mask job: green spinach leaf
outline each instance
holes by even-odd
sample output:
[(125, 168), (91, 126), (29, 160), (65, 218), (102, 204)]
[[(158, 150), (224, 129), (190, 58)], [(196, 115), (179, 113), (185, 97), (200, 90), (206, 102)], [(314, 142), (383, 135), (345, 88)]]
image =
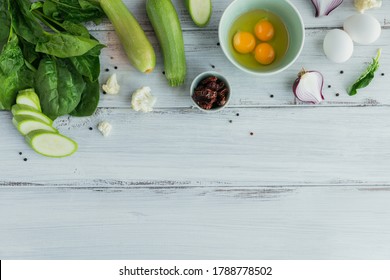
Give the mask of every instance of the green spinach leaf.
[(31, 7), (33, 14), (46, 25), (54, 31), (57, 32), (61, 32), (65, 31), (73, 35), (81, 36), (86, 38), (90, 38), (90, 35), (88, 29), (83, 25), (79, 23), (75, 23), (70, 21), (64, 20), (66, 21), (61, 22), (49, 16), (45, 13), (43, 9), (44, 5), (42, 2), (35, 2)]
[(90, 36), (89, 32), (87, 28), (81, 24), (74, 23), (70, 21), (64, 21), (61, 25), (62, 28), (69, 33), (73, 35), (79, 36), (87, 38), (90, 38)]
[(27, 68), (24, 62), (22, 51), (19, 46), (17, 36), (12, 34), (10, 40), (4, 47), (3, 51), (0, 55), (0, 110), (10, 110), (11, 106), (15, 103), (16, 95), (18, 91), (27, 87), (31, 87), (33, 80), (33, 72)]
[(86, 80), (86, 86), (82, 94), (81, 99), (77, 107), (70, 113), (71, 115), (80, 117), (93, 115), (92, 114), (95, 112), (99, 102), (100, 94), (100, 88), (99, 81), (97, 80), (92, 82), (88, 80)]
[(77, 0), (45, 0), (43, 10), (45, 14), (56, 20), (63, 21), (67, 20), (76, 23), (86, 22), (91, 20), (96, 22), (101, 20), (105, 16), (103, 11), (98, 4), (90, 3), (89, 1)]
[(45, 36), (49, 39), (44, 42), (38, 42), (35, 49), (37, 52), (41, 52), (61, 58), (73, 57), (83, 55), (95, 47), (100, 45), (98, 41), (93, 39), (87, 38), (80, 36), (76, 36), (64, 33), (58, 33), (54, 34), (48, 34)]
[(1, 54), (0, 55), (0, 69), (5, 75), (9, 75), (13, 72), (16, 72), (23, 66), (24, 62), (23, 54), (18, 44), (18, 40), (17, 36), (13, 35), (11, 35), (10, 41), (6, 44)]
[(15, 103), (18, 85), (19, 77), (17, 73), (18, 72), (16, 72), (11, 75), (5, 75), (2, 73), (0, 73), (0, 110), (10, 110), (11, 106)]
[(0, 0), (0, 27), (1, 25), (0, 32), (0, 51), (1, 51), (6, 43), (7, 43), (10, 32), (11, 24), (11, 18), (9, 8), (10, 10), (9, 4), (9, 0)]
[(32, 4), (31, 2), (30, 11), (38, 10), (43, 8), (43, 2), (33, 2)]
[(377, 56), (373, 59), (372, 63), (368, 66), (363, 74), (357, 79), (355, 83), (348, 88), (348, 94), (351, 96), (357, 94), (357, 90), (365, 87), (369, 85), (373, 79), (376, 71), (379, 67), (379, 60), (381, 52), (380, 48), (377, 53)]
[(31, 4), (29, 0), (12, 0), (11, 10), (12, 16), (12, 26), (16, 33), (25, 40), (31, 43), (35, 44), (39, 41), (45, 40), (44, 31), (42, 27), (30, 10), (30, 6)]
[(0, 73), (0, 110), (10, 110), (12, 106), (16, 101), (16, 96), (18, 91), (24, 89), (33, 87), (34, 76), (34, 72), (25, 65), (23, 65), (19, 70), (8, 75), (4, 75), (3, 73)]
[(80, 101), (82, 92), (83, 92), (86, 85), (81, 75), (70, 65), (63, 60), (59, 59), (44, 58), (40, 63), (35, 79), (35, 87), (40, 99), (43, 112), (53, 119), (59, 116), (68, 114), (76, 108)]
[(100, 44), (86, 54), (82, 56), (73, 57), (69, 58), (71, 62), (78, 72), (89, 79), (89, 81), (95, 81), (99, 78), (100, 72), (100, 61), (99, 57), (101, 48), (102, 48)]
[(36, 68), (38, 67), (37, 60), (39, 64), (40, 55), (35, 50), (35, 45), (32, 44), (26, 41), (22, 38), (21, 39), (21, 46), (23, 53), (24, 58), (28, 63), (33, 64)]

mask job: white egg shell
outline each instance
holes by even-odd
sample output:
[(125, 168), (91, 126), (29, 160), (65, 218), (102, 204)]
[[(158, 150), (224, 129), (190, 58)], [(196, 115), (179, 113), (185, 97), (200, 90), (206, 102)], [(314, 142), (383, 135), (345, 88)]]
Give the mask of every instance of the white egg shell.
[(325, 54), (328, 58), (330, 60), (337, 63), (342, 63), (348, 60), (352, 55), (354, 47), (353, 42), (349, 35), (344, 31), (340, 29), (333, 29), (328, 32), (325, 37), (323, 43), (323, 49)]
[(353, 41), (359, 44), (363, 44), (365, 45), (370, 44), (376, 41), (380, 37), (381, 31), (381, 26), (378, 20), (374, 17), (368, 14), (357, 14), (348, 18), (344, 23), (343, 27), (346, 32), (350, 35)]

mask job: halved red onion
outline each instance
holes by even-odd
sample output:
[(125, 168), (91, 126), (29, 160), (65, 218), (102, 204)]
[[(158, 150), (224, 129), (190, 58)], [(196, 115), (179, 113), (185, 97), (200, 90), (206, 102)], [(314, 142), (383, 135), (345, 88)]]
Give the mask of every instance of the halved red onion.
[(323, 76), (320, 72), (316, 71), (307, 71), (303, 70), (298, 74), (298, 78), (295, 81), (293, 85), (293, 91), (296, 97), (300, 100), (304, 102), (309, 102), (314, 104), (318, 104), (325, 99), (322, 94), (323, 84), (324, 81)]
[(316, 12), (315, 11), (315, 16), (318, 17), (323, 15), (327, 16), (328, 15), (335, 9), (342, 4), (343, 0), (311, 0), (315, 8)]

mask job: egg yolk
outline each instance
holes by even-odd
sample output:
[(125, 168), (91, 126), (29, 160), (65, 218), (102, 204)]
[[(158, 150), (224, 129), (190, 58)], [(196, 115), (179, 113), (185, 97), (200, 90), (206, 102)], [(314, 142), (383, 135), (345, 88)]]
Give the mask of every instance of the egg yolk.
[(270, 44), (266, 43), (260, 43), (255, 49), (255, 59), (260, 63), (264, 65), (266, 65), (270, 64), (274, 61), (275, 57), (275, 52), (273, 48)]
[(267, 20), (261, 20), (255, 25), (254, 32), (257, 38), (262, 41), (267, 41), (271, 40), (274, 36), (274, 28), (272, 24)]
[(254, 35), (253, 36), (250, 32), (238, 31), (234, 36), (233, 41), (233, 45), (235, 50), (240, 53), (245, 54), (249, 53), (253, 51), (256, 45), (256, 41)]

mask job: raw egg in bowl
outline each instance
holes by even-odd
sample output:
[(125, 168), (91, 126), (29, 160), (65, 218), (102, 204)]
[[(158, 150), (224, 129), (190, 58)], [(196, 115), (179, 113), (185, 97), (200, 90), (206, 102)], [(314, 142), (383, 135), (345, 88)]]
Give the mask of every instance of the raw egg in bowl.
[(299, 56), (303, 48), (305, 37), (305, 32), (303, 20), (295, 6), (289, 0), (235, 0), (227, 7), (222, 16), (219, 25), (219, 39), (222, 50), (228, 59), (238, 68), (246, 72), (260, 76), (276, 74), (286, 69), (294, 63)]

